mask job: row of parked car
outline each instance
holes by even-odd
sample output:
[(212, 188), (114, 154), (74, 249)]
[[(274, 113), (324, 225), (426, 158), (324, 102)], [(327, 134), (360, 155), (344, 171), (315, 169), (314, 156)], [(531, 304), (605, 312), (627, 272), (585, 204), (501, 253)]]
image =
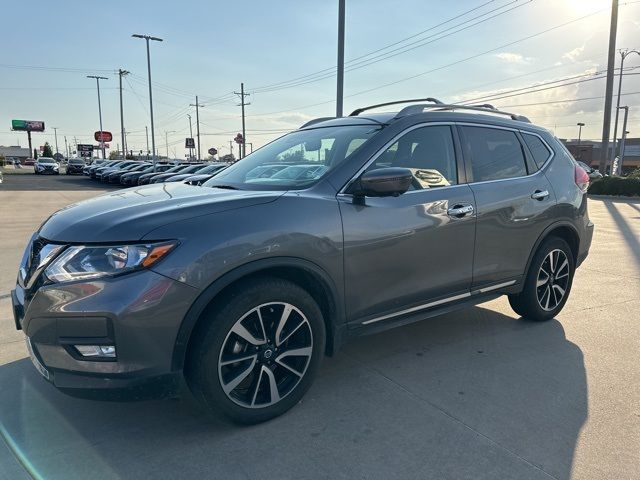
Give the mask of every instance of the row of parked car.
[(83, 168), (81, 172), (93, 179), (112, 184), (120, 184), (124, 186), (132, 186), (168, 182), (183, 182), (195, 185), (200, 185), (227, 166), (227, 163), (168, 163), (160, 162), (155, 164), (143, 161), (123, 160), (116, 160), (92, 164)]

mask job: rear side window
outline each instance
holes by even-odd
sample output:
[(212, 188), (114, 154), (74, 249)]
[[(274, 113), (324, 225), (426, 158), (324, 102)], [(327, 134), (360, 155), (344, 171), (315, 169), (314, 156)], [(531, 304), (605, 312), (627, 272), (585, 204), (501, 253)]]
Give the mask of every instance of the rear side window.
[(467, 152), (470, 152), (472, 167), (473, 181), (477, 182), (513, 178), (527, 175), (525, 158), (521, 143), (515, 133), (511, 131), (493, 128), (464, 126), (463, 129)]
[(538, 169), (542, 167), (550, 157), (551, 153), (549, 149), (545, 144), (538, 136), (522, 132), (522, 135), (533, 157)]

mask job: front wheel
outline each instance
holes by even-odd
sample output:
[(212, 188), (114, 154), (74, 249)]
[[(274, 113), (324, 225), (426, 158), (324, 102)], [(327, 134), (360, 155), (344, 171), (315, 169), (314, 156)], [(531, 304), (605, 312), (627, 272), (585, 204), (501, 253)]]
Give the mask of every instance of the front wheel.
[(574, 259), (572, 252), (566, 241), (557, 237), (551, 237), (543, 242), (534, 256), (526, 276), (523, 292), (517, 294), (509, 295), (509, 301), (514, 311), (523, 317), (537, 321), (544, 321), (555, 317), (563, 308), (569, 295), (575, 270)]
[(298, 403), (311, 385), (324, 355), (325, 332), (322, 314), (317, 304), (307, 292), (294, 283), (275, 278), (269, 278), (242, 284), (229, 294), (215, 302), (219, 306), (206, 313), (206, 325), (190, 349), (186, 372), (187, 381), (194, 395), (210, 410), (221, 413), (239, 423), (250, 424), (262, 422), (282, 414)]

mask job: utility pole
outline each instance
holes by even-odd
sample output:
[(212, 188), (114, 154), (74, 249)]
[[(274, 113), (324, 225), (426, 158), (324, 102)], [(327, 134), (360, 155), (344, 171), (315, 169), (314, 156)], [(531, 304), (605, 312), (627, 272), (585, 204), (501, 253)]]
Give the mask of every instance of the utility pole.
[[(187, 114), (188, 119), (189, 119), (190, 136), (191, 140), (193, 137), (192, 126), (191, 115), (189, 114)], [(193, 150), (190, 146), (189, 148), (189, 161), (191, 162), (193, 158)]]
[(246, 141), (245, 118), (245, 106), (251, 104), (245, 102), (245, 97), (251, 95), (244, 92), (244, 85), (245, 84), (241, 83), (241, 92), (234, 92), (234, 94), (239, 95), (241, 103), (237, 106), (241, 106), (242, 124), (242, 131), (243, 143), (239, 145), (239, 158), (243, 158), (246, 153)]
[(70, 158), (69, 153), (68, 145), (67, 141), (67, 137), (65, 135), (64, 137), (65, 144), (66, 158), (68, 159)]
[(606, 171), (607, 162), (609, 154), (608, 150), (609, 146), (611, 115), (615, 61), (615, 50), (617, 30), (618, 4), (618, 0), (612, 0), (611, 15), (610, 34), (609, 38), (607, 71), (603, 123), (603, 128), (600, 160), (599, 165), (599, 170), (604, 174)]
[(166, 150), (166, 154), (167, 160), (169, 157), (168, 140), (168, 134), (171, 133), (175, 133), (175, 131), (165, 131), (165, 138)]
[(345, 29), (345, 0), (339, 0), (338, 25), (338, 41), (337, 64), (337, 87), (336, 110), (336, 117), (343, 117), (343, 97), (344, 75), (344, 51)]
[[(88, 75), (87, 78), (92, 78), (96, 79), (98, 98), (99, 113), (100, 131), (102, 135), (103, 129), (102, 123), (101, 106), (99, 80), (105, 80), (109, 79), (106, 77), (96, 76), (92, 76)], [(102, 152), (103, 158), (104, 159), (106, 159), (105, 149), (103, 140), (102, 142), (101, 140), (100, 144)]]
[(155, 147), (154, 122), (153, 114), (152, 91), (151, 75), (149, 41), (151, 40), (162, 42), (163, 39), (147, 35), (133, 34), (132, 37), (144, 39), (146, 40), (147, 61), (148, 71), (149, 94), (150, 108), (150, 113), (152, 145), (152, 157), (155, 165), (156, 148)]
[(615, 158), (617, 137), (617, 132), (619, 116), (620, 104), (621, 89), (623, 76), (623, 69), (625, 58), (629, 55), (633, 53), (640, 55), (640, 51), (633, 49), (634, 50), (624, 49), (620, 49), (619, 52), (621, 56), (621, 59), (619, 75), (618, 88), (614, 127), (613, 144), (612, 153), (610, 157), (612, 164)]
[(149, 148), (149, 143), (148, 128), (149, 127), (145, 126), (146, 138), (147, 157), (147, 161), (150, 153)]
[[(55, 144), (56, 150), (56, 154), (60, 153), (59, 152), (58, 148), (57, 135), (57, 131), (58, 127), (52, 127), (54, 130)], [(57, 155), (56, 156), (57, 158)]]
[(126, 70), (118, 69), (119, 79), (119, 91), (120, 109), (121, 131), (123, 159), (127, 158), (126, 157), (126, 145), (124, 124), (123, 115), (123, 106), (122, 83), (122, 77), (129, 74), (130, 72)]
[(199, 107), (203, 107), (206, 105), (200, 105), (198, 102), (198, 96), (196, 96), (196, 103), (194, 104), (190, 104), (190, 106), (195, 106), (196, 110), (196, 114), (197, 134), (197, 159), (199, 160), (201, 159), (200, 146), (200, 140), (199, 119)]
[(623, 106), (618, 109), (624, 109), (625, 111), (623, 122), (623, 133), (620, 146), (620, 151), (617, 170), (616, 172), (612, 172), (612, 174), (622, 174), (622, 168), (624, 157), (626, 141), (627, 129), (627, 125), (629, 106)]
[(230, 154), (233, 158), (233, 140), (231, 140), (229, 141), (230, 147)]

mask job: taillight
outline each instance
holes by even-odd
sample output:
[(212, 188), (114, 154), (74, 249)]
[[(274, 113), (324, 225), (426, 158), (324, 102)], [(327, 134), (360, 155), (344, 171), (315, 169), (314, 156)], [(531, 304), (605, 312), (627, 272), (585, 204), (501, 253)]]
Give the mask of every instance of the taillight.
[(578, 187), (583, 193), (587, 192), (589, 185), (589, 180), (590, 182), (589, 176), (585, 170), (578, 165), (575, 165), (575, 182)]

